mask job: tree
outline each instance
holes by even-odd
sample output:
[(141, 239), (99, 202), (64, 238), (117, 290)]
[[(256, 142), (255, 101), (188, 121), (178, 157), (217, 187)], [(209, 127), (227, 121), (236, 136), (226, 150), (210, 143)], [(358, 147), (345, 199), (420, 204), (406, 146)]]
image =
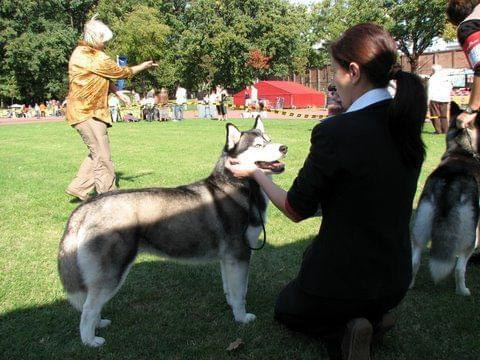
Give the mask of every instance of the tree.
[(313, 6), (312, 10), (313, 18), (312, 28), (318, 42), (321, 46), (320, 51), (320, 61), (324, 66), (330, 62), (328, 50), (330, 44), (335, 40), (346, 30), (356, 24), (369, 22), (385, 26), (387, 28), (391, 27), (392, 21), (388, 13), (388, 8), (385, 0), (324, 0)]
[(129, 64), (133, 65), (148, 60), (155, 60), (159, 66), (150, 72), (144, 72), (131, 79), (131, 86), (138, 88), (139, 87), (145, 92), (147, 88), (165, 86), (172, 86), (175, 81), (175, 69), (173, 65), (173, 55), (167, 39), (171, 32), (170, 27), (163, 23), (159, 10), (151, 7), (143, 6), (138, 6), (136, 9), (126, 14), (120, 18), (115, 18), (111, 24), (112, 30), (116, 35), (108, 46), (108, 51), (114, 58), (117, 54), (127, 56)]
[(3, 0), (0, 6), (0, 56), (2, 60), (0, 64), (0, 96), (25, 102), (42, 101), (46, 98), (60, 98), (66, 95), (67, 87), (67, 65), (69, 56), (74, 47), (84, 20), (85, 13), (97, 2), (93, 0), (53, 0), (40, 2), (36, 0), (23, 0), (20, 7), (15, 0)]
[(442, 38), (446, 41), (452, 41), (457, 39), (457, 27), (448, 22), (445, 25), (444, 31), (442, 35)]
[(443, 34), (446, 22), (445, 7), (445, 0), (389, 0), (390, 11), (389, 12), (391, 18), (395, 20), (390, 30), (392, 34), (397, 41), (400, 49), (406, 56), (409, 62), (412, 72), (416, 72), (418, 67), (418, 58), (432, 42), (433, 39)]

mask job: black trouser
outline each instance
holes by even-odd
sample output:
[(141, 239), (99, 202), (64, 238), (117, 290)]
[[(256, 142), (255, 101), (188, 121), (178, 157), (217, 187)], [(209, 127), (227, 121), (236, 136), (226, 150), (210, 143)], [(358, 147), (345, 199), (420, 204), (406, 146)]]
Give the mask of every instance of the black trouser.
[(282, 290), (277, 299), (274, 312), (276, 320), (285, 325), (292, 330), (301, 332), (330, 339), (338, 338), (342, 336), (344, 332), (346, 324), (351, 320), (355, 318), (366, 318), (371, 322), (374, 327), (380, 322), (384, 314), (398, 305), (405, 296), (406, 291), (403, 291), (397, 295), (384, 297), (372, 300), (341, 300), (318, 297), (309, 294), (301, 290), (294, 279)]

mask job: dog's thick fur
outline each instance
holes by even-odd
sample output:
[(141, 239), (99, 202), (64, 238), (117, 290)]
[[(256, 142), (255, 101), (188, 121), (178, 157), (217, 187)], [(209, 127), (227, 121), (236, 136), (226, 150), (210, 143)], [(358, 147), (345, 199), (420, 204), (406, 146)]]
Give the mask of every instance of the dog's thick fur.
[(414, 285), (415, 277), (420, 265), (421, 253), (427, 242), (431, 239), (430, 261), (430, 272), (435, 282), (442, 280), (455, 268), (456, 288), (457, 294), (466, 296), (471, 294), (465, 283), (465, 277), (466, 265), (475, 248), (476, 234), (479, 216), (480, 161), (478, 157), (478, 143), (480, 139), (480, 126), (478, 118), (472, 128), (466, 129), (459, 129), (456, 125), (456, 117), (461, 112), (456, 103), (451, 103), (451, 121), (447, 135), (447, 148), (439, 165), (428, 178), (420, 198), (412, 231), (412, 255), (413, 277), (410, 288)]
[(208, 178), (189, 185), (172, 188), (156, 188), (116, 191), (100, 195), (82, 204), (71, 214), (61, 241), (58, 262), (60, 277), (70, 302), (77, 310), (81, 311), (80, 332), (83, 343), (90, 346), (101, 346), (105, 340), (95, 336), (95, 328), (107, 327), (111, 322), (100, 317), (101, 310), (107, 301), (112, 298), (122, 285), (139, 251), (148, 251), (179, 260), (192, 260), (196, 262), (220, 260), (223, 289), (236, 321), (246, 323), (255, 319), (254, 315), (246, 312), (245, 303), (251, 249), (257, 242), (266, 213), (267, 198), (255, 181), (235, 179), (225, 168), (225, 162), (228, 156), (239, 159), (243, 163), (254, 163), (270, 174), (283, 172), (284, 166), (278, 160), (286, 154), (286, 146), (272, 143), (264, 131), (262, 121), (258, 117), (252, 130), (241, 132), (232, 124), (227, 124), (227, 142), (213, 172)]

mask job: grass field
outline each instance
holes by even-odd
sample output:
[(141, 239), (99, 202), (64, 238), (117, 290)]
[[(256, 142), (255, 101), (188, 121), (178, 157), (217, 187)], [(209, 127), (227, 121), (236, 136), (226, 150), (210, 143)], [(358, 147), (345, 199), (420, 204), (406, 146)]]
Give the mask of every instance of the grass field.
[[(297, 274), (303, 250), (319, 229), (319, 219), (310, 219), (299, 224), (290, 223), (277, 209), (270, 207), (267, 229), (268, 245), (253, 255), (246, 309), (259, 317), (254, 323), (243, 326), (236, 325), (223, 296), (218, 264), (187, 266), (145, 255), (139, 257), (122, 289), (104, 309), (103, 316), (112, 320), (112, 326), (99, 332), (106, 340), (106, 345), (99, 349), (86, 348), (80, 342), (78, 329), (79, 315), (66, 301), (58, 277), (56, 260), (59, 241), (69, 214), (77, 205), (63, 192), (86, 154), (81, 138), (63, 122), (0, 126), (0, 359), (64, 359), (69, 358), (136, 359), (143, 358), (176, 359), (323, 359), (328, 357), (322, 344), (310, 338), (289, 332), (273, 321), (273, 307), (276, 296), (285, 284)], [(473, 266), (468, 267), (467, 282), (473, 296), (466, 298), (455, 295), (453, 277), (434, 287), (428, 275), (426, 266), (422, 266), (415, 289), (409, 292), (405, 300), (394, 312), (398, 325), (386, 338), (384, 344), (375, 348), (375, 359), (480, 359), (480, 270)], [(152, 123), (118, 124), (110, 129), (111, 146), (120, 188), (181, 185), (205, 177), (210, 173), (222, 148), (225, 137), (225, 125), (214, 121), (188, 120), (180, 123)], [(266, 120), (266, 129), (274, 140), (288, 145), (287, 172), (275, 178), (278, 184), (287, 189), (307, 155), (310, 132), (316, 122), (312, 120)], [(432, 135), (429, 123), (424, 134), (428, 155), (419, 183), (417, 199), (427, 176), (437, 164), (444, 148), (444, 137)], [(240, 337), (246, 345), (231, 353), (226, 351), (227, 345)], [(240, 129), (251, 127), (251, 121), (235, 120)]]

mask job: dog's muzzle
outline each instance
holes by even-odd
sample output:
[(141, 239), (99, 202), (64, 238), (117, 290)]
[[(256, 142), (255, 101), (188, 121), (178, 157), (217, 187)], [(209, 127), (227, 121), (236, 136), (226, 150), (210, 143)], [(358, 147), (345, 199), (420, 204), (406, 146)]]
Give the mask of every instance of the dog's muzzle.
[[(283, 172), (285, 168), (285, 164), (277, 160), (275, 161), (268, 162), (264, 161), (256, 161), (255, 164), (258, 167), (262, 169), (269, 170), (273, 173), (277, 174)], [(282, 144), (279, 148), (279, 152), (284, 156), (285, 156), (288, 150), (288, 147)]]

